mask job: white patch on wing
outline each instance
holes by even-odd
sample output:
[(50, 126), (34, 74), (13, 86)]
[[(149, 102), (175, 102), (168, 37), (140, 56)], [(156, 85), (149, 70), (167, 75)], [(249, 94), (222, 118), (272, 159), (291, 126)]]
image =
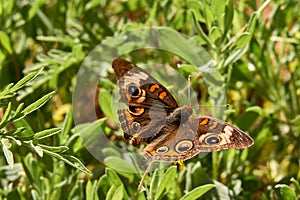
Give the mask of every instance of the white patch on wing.
[(227, 125), (226, 125), (224, 129), (223, 129), (226, 135), (232, 136), (232, 135), (234, 131), (232, 127)]
[(137, 72), (133, 73), (132, 73), (129, 71), (127, 76), (129, 76), (125, 78), (128, 79), (137, 81), (135, 80), (146, 80), (149, 76), (149, 75), (141, 71), (136, 73)]
[(139, 86), (140, 86), (140, 82), (142, 81), (142, 82), (148, 79), (149, 77), (149, 75), (143, 72), (139, 72), (131, 73), (129, 70), (123, 77), (125, 87), (129, 86), (128, 85), (133, 83), (134, 85)]

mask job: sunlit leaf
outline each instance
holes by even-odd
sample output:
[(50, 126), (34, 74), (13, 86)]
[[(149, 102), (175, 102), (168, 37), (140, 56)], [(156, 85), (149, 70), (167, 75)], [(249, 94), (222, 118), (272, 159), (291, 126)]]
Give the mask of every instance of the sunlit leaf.
[(208, 184), (206, 185), (200, 186), (194, 189), (182, 197), (180, 200), (192, 200), (197, 199), (207, 192), (208, 191), (212, 189), (214, 187), (216, 187), (212, 184)]
[(6, 109), (4, 114), (0, 122), (0, 128), (2, 128), (5, 124), (11, 112), (11, 102), (9, 102)]
[(12, 48), (10, 39), (8, 35), (4, 31), (0, 31), (0, 42), (1, 46), (3, 46), (8, 53), (11, 54), (13, 53), (13, 49)]
[(293, 200), (297, 199), (296, 195), (293, 189), (288, 186), (283, 184), (277, 184), (275, 187), (275, 188), (280, 190), (281, 198), (284, 200)]
[(23, 113), (27, 115), (32, 112), (38, 109), (42, 106), (52, 97), (55, 92), (54, 90), (53, 92), (51, 92), (39, 99), (25, 108), (22, 112)]
[(155, 199), (159, 199), (163, 193), (166, 188), (170, 186), (171, 183), (174, 183), (176, 176), (176, 166), (171, 166), (166, 172), (160, 181), (159, 181), (157, 189), (155, 196)]
[(40, 140), (45, 138), (50, 137), (53, 135), (57, 134), (62, 130), (59, 128), (51, 128), (53, 129), (48, 129), (35, 133), (33, 139), (38, 139)]

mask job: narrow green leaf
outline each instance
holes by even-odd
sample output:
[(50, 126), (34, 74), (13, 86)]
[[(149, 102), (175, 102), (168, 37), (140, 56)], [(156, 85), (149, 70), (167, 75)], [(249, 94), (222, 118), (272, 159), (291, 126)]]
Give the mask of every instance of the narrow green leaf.
[(42, 198), (39, 193), (36, 189), (32, 189), (31, 191), (32, 199), (36, 200), (41, 199), (42, 199)]
[(241, 152), (240, 159), (240, 163), (242, 163), (246, 162), (246, 160), (248, 157), (249, 152), (249, 148), (245, 148), (247, 149), (243, 149)]
[(21, 144), (22, 146), (22, 142), (14, 137), (12, 136), (6, 136), (6, 138), (11, 140), (15, 142), (16, 144), (20, 146)]
[(28, 12), (27, 19), (29, 21), (33, 20), (32, 19), (36, 14), (39, 10), (39, 7), (43, 5), (44, 1), (35, 1), (35, 3), (30, 6), (30, 8)]
[(27, 137), (32, 137), (34, 136), (34, 132), (31, 127), (29, 123), (25, 120), (21, 118), (17, 120), (12, 123), (18, 128), (25, 128), (25, 129), (22, 133), (22, 137), (26, 136)]
[(33, 103), (26, 107), (22, 112), (23, 113), (26, 115), (27, 115), (32, 112), (38, 109), (46, 103), (52, 96), (55, 92), (54, 90), (53, 92), (51, 92), (41, 98)]
[(292, 177), (290, 181), (293, 183), (296, 189), (296, 192), (300, 193), (300, 187), (299, 183), (296, 179)]
[(121, 180), (117, 174), (111, 169), (110, 168), (106, 168), (106, 171), (107, 177), (111, 186), (113, 186), (113, 184), (116, 188), (123, 184)]
[(51, 76), (49, 75), (42, 75), (44, 76), (39, 76), (39, 78), (33, 82), (35, 83), (33, 84), (29, 84), (31, 85), (27, 87), (22, 90), (20, 90), (18, 91), (18, 95), (16, 99), (17, 101), (21, 101), (23, 100), (30, 95), (31, 95), (40, 88), (44, 85), (48, 83), (51, 78)]
[(72, 151), (72, 152), (76, 153), (81, 150), (85, 148), (84, 146), (89, 146), (81, 140), (83, 139), (78, 136), (80, 135), (75, 134), (68, 138), (66, 136), (67, 141), (65, 142), (66, 146), (70, 146)]
[(92, 174), (84, 165), (79, 159), (74, 156), (70, 155), (64, 155), (62, 160), (66, 162), (68, 164), (75, 167), (85, 173), (89, 175), (93, 175)]
[(82, 181), (76, 181), (72, 187), (71, 186), (71, 191), (68, 191), (67, 197), (69, 198), (67, 200), (79, 199), (83, 199), (84, 195), (83, 192), (84, 194), (84, 188), (83, 186), (84, 182)]
[(224, 22), (223, 18), (225, 14), (225, 10), (226, 2), (225, 4), (224, 0), (214, 0), (213, 2), (212, 0), (211, 10), (212, 10), (216, 20), (217, 20), (218, 26), (222, 30), (224, 30)]
[[(190, 163), (189, 165), (188, 165), (183, 169), (185, 170), (180, 171), (178, 180), (183, 180), (185, 181), (185, 185), (183, 189), (186, 191), (190, 191), (191, 190), (193, 186), (192, 187), (192, 182), (193, 176), (192, 176), (196, 169), (192, 169), (198, 166), (197, 164), (193, 166), (192, 167)], [(198, 161), (197, 163), (199, 163)], [(195, 174), (197, 174), (196, 172)]]
[(7, 120), (11, 112), (11, 102), (9, 102), (6, 109), (4, 114), (0, 123), (0, 128), (4, 127), (7, 122)]
[(11, 144), (9, 140), (5, 138), (2, 138), (1, 141), (2, 145), (2, 149), (6, 160), (10, 168), (13, 169), (14, 163), (13, 153), (8, 149), (11, 147)]
[(113, 198), (115, 190), (116, 190), (116, 186), (114, 185), (112, 185), (106, 195), (105, 200), (111, 200)]
[(99, 102), (101, 109), (107, 118), (108, 118), (113, 121), (114, 121), (114, 118), (112, 112), (112, 104), (111, 106), (112, 101), (112, 97), (110, 93), (109, 91), (108, 93), (108, 91), (104, 89), (100, 89), (99, 94)]
[(233, 20), (234, 14), (234, 8), (233, 1), (231, 0), (227, 0), (226, 3), (225, 11), (224, 14), (225, 14), (224, 19), (224, 27), (223, 34), (224, 38), (226, 36), (229, 29), (231, 28)]
[(178, 71), (179, 69), (180, 74), (188, 74), (188, 75), (195, 72), (198, 73), (199, 73), (199, 71), (197, 67), (193, 65), (186, 64), (182, 64), (178, 66)]
[(39, 17), (39, 19), (43, 22), (43, 26), (44, 24), (46, 28), (47, 27), (48, 30), (51, 31), (55, 29), (55, 27), (53, 27), (53, 23), (52, 22), (45, 13), (40, 10), (39, 9), (37, 13)]
[[(121, 186), (121, 187), (125, 188), (123, 183), (119, 177), (112, 169), (108, 168), (106, 168), (107, 179), (108, 179), (110, 185), (113, 186), (117, 189)], [(124, 198), (122, 199), (128, 199), (128, 195), (126, 191), (125, 190), (121, 190), (123, 191), (123, 194)]]
[(24, 86), (25, 86), (25, 84), (29, 82), (35, 78), (37, 76), (38, 76), (43, 69), (38, 70), (40, 71), (33, 72), (27, 75), (19, 81), (10, 89), (12, 93), (13, 92), (14, 92), (18, 90)]
[(111, 187), (108, 182), (107, 177), (107, 175), (105, 174), (101, 176), (98, 182), (98, 192), (99, 196), (107, 196), (107, 194), (109, 190)]
[(31, 142), (30, 141), (30, 145), (34, 150), (40, 157), (43, 157), (43, 151), (41, 147), (35, 145)]
[(297, 199), (297, 197), (294, 191), (294, 190), (291, 189), (288, 185), (282, 184), (277, 184), (275, 187), (275, 188), (280, 190), (281, 198), (284, 200), (293, 200)]
[(10, 83), (10, 84), (6, 86), (4, 90), (0, 92), (0, 100), (3, 99), (9, 98), (13, 96), (14, 96), (14, 94), (10, 94), (10, 89), (13, 85), (13, 83)]
[(259, 114), (260, 115), (264, 114), (263, 113), (263, 111), (261, 107), (257, 106), (252, 106), (250, 107), (245, 110), (247, 112), (251, 112), (249, 111), (254, 112), (255, 112)]
[(95, 196), (93, 189), (93, 185), (91, 181), (89, 179), (86, 185), (86, 200), (94, 200), (94, 194)]
[(93, 200), (99, 200), (98, 189), (98, 181), (94, 181), (92, 193), (93, 195)]
[(6, 99), (11, 98), (15, 96), (15, 93), (5, 93), (4, 95), (0, 94), (0, 101), (2, 99)]
[(195, 14), (193, 10), (191, 13), (192, 13), (192, 17), (195, 28), (197, 32), (197, 33), (202, 40), (204, 40), (209, 47), (209, 48), (213, 48), (214, 46), (214, 45), (209, 38), (204, 32), (200, 25), (199, 24)]
[(43, 148), (43, 152), (48, 155), (54, 157), (63, 161), (71, 166), (72, 166), (89, 175), (93, 175), (92, 174), (82, 163), (79, 159), (73, 156), (63, 155), (61, 155), (57, 153), (44, 149)]
[(114, 193), (112, 200), (122, 200), (123, 198), (124, 193), (124, 189), (123, 185), (119, 185), (121, 186), (117, 187)]
[(71, 43), (71, 44), (75, 42), (66, 37), (65, 38), (61, 37), (53, 36), (37, 36), (37, 38), (36, 36), (37, 40), (46, 42), (50, 42), (65, 43)]
[(208, 4), (204, 4), (204, 15), (206, 23), (206, 26), (207, 24), (209, 30), (211, 29), (214, 24), (214, 20), (215, 20), (213, 11), (209, 5)]
[(227, 66), (233, 63), (239, 59), (247, 52), (248, 48), (248, 46), (244, 47), (246, 48), (239, 49), (235, 51), (232, 51), (230, 55), (225, 61), (224, 66)]
[(101, 88), (102, 87), (106, 89), (110, 89), (113, 90), (115, 87), (116, 86), (115, 83), (114, 84), (111, 80), (102, 78), (100, 81)]
[(38, 139), (39, 140), (46, 138), (59, 133), (62, 130), (59, 128), (51, 128), (53, 129), (48, 129), (35, 133), (34, 137), (33, 138), (34, 140)]
[(41, 144), (39, 144), (37, 145), (43, 149), (56, 153), (62, 153), (70, 149), (68, 148), (70, 147), (64, 146), (49, 146)]
[(210, 29), (209, 34), (209, 36), (211, 40), (212, 41), (216, 44), (220, 43), (221, 38), (222, 36), (222, 32), (220, 28), (216, 26), (214, 26)]
[(62, 128), (61, 133), (62, 138), (65, 138), (71, 130), (72, 129), (73, 121), (73, 112), (71, 108), (67, 113), (67, 114), (64, 120)]
[(2, 47), (3, 45), (4, 49), (9, 53), (7, 54), (12, 54), (13, 52), (12, 45), (11, 47), (10, 41), (10, 37), (5, 33), (7, 32), (1, 31), (0, 32), (0, 43)]
[(181, 28), (181, 26), (182, 28), (185, 22), (186, 12), (183, 10), (178, 10), (175, 17), (172, 21), (172, 28), (173, 26), (175, 30), (176, 28), (176, 30)]
[(168, 186), (170, 186), (170, 184), (173, 184), (177, 176), (176, 172), (176, 168), (178, 167), (174, 166), (171, 166), (166, 172), (160, 181), (159, 180), (158, 186), (155, 197), (155, 199), (159, 199), (163, 193), (164, 191), (167, 187)]
[(19, 128), (7, 131), (5, 134), (8, 136), (13, 136), (18, 134), (21, 133), (27, 129), (25, 127), (21, 127)]
[(155, 193), (156, 189), (157, 191), (158, 181), (159, 183), (158, 169), (156, 169), (151, 177), (150, 190), (150, 199), (154, 199)]
[(28, 179), (37, 190), (40, 190), (41, 180), (42, 173), (42, 169), (43, 168), (39, 167), (36, 157), (35, 159), (31, 153), (28, 153), (22, 160), (22, 164), (24, 171), (26, 174), (26, 176)]
[(252, 35), (251, 36), (255, 33), (256, 29), (256, 25), (259, 18), (259, 13), (255, 12), (251, 15), (248, 25), (247, 32), (248, 32)]
[(156, 1), (155, 0), (151, 9), (150, 14), (145, 24), (147, 25), (145, 26), (152, 26), (153, 22), (154, 23), (157, 16), (158, 8), (158, 2)]
[(14, 120), (15, 121), (20, 119), (25, 115), (21, 113), (24, 106), (24, 103), (20, 103), (15, 111), (14, 115), (12, 117)]
[(208, 191), (212, 189), (214, 187), (216, 187), (212, 184), (208, 184), (206, 185), (200, 186), (194, 189), (182, 197), (180, 200), (192, 200), (197, 199), (207, 192)]
[(241, 34), (232, 45), (233, 49), (235, 50), (245, 48), (248, 44), (249, 46), (250, 40), (251, 42), (251, 37), (252, 37), (250, 33), (249, 32), (245, 32)]
[(136, 170), (133, 165), (130, 164), (121, 158), (119, 157), (111, 156), (107, 158), (104, 161), (105, 165), (110, 167), (118, 171), (122, 171), (130, 173), (135, 173), (136, 171)]

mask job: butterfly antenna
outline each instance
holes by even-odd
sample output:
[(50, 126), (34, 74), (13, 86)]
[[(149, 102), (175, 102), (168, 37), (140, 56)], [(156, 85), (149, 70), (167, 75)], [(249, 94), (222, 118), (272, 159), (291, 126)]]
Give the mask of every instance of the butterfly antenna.
[(225, 107), (227, 108), (231, 105), (229, 104), (223, 104), (221, 105), (200, 105), (203, 107)]
[(148, 175), (149, 172), (154, 163), (154, 159), (152, 159), (149, 164), (144, 173), (138, 187), (136, 192), (135, 197), (134, 199), (137, 200), (139, 196), (139, 193), (142, 187), (147, 175)]
[(191, 75), (189, 75), (188, 78), (188, 100), (190, 106), (191, 104)]

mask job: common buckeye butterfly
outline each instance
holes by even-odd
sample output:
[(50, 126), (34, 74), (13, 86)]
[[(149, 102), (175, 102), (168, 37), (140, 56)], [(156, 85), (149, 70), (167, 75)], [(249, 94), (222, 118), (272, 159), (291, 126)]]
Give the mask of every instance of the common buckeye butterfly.
[(132, 145), (136, 146), (147, 143), (146, 147), (141, 152), (147, 160), (151, 160), (171, 162), (183, 161), (191, 158), (201, 152), (210, 152), (230, 148), (244, 149), (250, 146), (254, 143), (251, 137), (237, 128), (223, 121), (207, 116), (196, 116), (192, 115), (192, 107), (187, 105), (180, 107), (175, 99), (165, 87), (144, 70), (132, 63), (117, 57), (111, 64), (117, 76), (120, 93), (120, 101), (127, 104), (128, 108), (122, 108), (117, 111), (121, 127), (124, 133), (124, 138)]

